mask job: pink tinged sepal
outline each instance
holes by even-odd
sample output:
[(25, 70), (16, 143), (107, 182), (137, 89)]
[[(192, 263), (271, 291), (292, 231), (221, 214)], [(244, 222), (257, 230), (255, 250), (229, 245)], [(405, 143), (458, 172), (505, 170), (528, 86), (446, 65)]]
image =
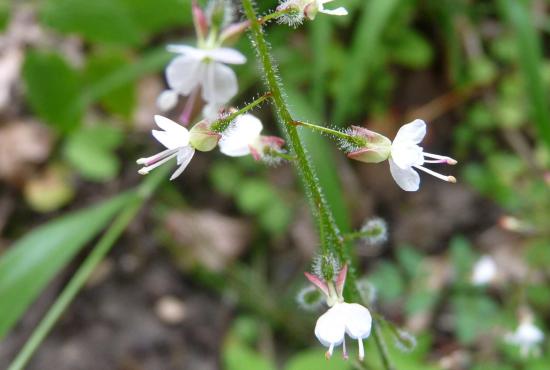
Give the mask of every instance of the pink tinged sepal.
[(199, 39), (204, 39), (208, 32), (208, 21), (204, 12), (198, 4), (196, 0), (194, 0), (192, 4), (193, 21), (196, 33)]
[(364, 146), (352, 152), (348, 153), (348, 157), (352, 159), (367, 163), (379, 163), (389, 159), (391, 152), (391, 141), (386, 137), (373, 131), (371, 131), (365, 128), (357, 126), (352, 126), (351, 135), (356, 137), (359, 139), (364, 140)]
[(217, 146), (219, 141), (221, 138), (221, 134), (215, 132), (210, 129), (210, 124), (205, 120), (201, 121), (191, 128), (190, 133), (190, 137), (189, 142), (191, 146), (197, 150), (205, 152), (213, 150)]
[(343, 291), (346, 279), (348, 269), (348, 265), (346, 263), (341, 269), (336, 279), (336, 291), (339, 297), (343, 297)]
[(252, 156), (256, 161), (260, 161), (264, 156), (264, 154), (269, 154), (269, 151), (281, 151), (283, 146), (284, 146), (285, 142), (282, 138), (274, 136), (265, 136), (261, 135), (259, 138), (258, 143), (253, 144), (249, 145), (249, 149)]
[(304, 272), (305, 277), (314, 285), (318, 288), (327, 296), (329, 296), (329, 290), (327, 284), (317, 276), (307, 272)]

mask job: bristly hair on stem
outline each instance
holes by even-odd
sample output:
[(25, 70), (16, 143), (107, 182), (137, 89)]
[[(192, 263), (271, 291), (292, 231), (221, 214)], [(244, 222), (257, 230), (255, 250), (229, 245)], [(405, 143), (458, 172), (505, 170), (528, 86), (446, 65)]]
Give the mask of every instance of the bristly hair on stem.
[[(284, 133), (291, 150), (297, 159), (293, 162), (296, 166), (298, 174), (304, 186), (312, 213), (316, 219), (322, 239), (323, 252), (334, 252), (342, 264), (351, 264), (349, 252), (346, 248), (340, 231), (334, 220), (334, 216), (324, 196), (322, 188), (318, 180), (315, 169), (298, 134), (294, 119), (291, 115), (284, 98), (284, 94), (281, 80), (278, 75), (270, 53), (268, 44), (264, 37), (262, 27), (258, 20), (252, 0), (242, 0), (243, 10), (250, 23), (251, 41), (256, 52), (262, 68), (264, 80), (268, 90), (272, 95), (272, 100), (281, 129)], [(372, 332), (383, 363), (386, 370), (394, 369), (391, 365), (383, 337), (376, 326)], [(350, 266), (347, 279), (350, 288), (346, 291), (353, 301), (358, 301), (360, 297), (355, 283), (356, 279), (355, 270)]]

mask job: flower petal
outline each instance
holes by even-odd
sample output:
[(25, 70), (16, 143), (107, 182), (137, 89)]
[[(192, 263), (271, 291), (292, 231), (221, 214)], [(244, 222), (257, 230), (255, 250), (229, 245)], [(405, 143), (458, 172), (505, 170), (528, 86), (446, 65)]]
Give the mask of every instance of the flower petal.
[(182, 174), (190, 162), (195, 152), (195, 150), (188, 146), (184, 146), (186, 147), (181, 148), (177, 155), (177, 162), (179, 166), (179, 167), (173, 174), (170, 178), (170, 180), (173, 180)]
[(366, 338), (370, 335), (372, 324), (372, 318), (370, 313), (368, 309), (360, 304), (354, 303), (341, 303), (343, 307), (345, 314), (344, 316), (346, 320), (345, 329), (347, 334), (354, 339), (362, 339)]
[(263, 126), (260, 120), (251, 114), (245, 114), (238, 117), (230, 127), (222, 134), (222, 138), (219, 143), (220, 150), (223, 154), (234, 157), (238, 156), (242, 156), (250, 154), (250, 146), (256, 143), (260, 136)]
[(338, 345), (344, 341), (345, 329), (345, 319), (341, 309), (341, 304), (336, 304), (336, 305), (320, 316), (316, 323), (315, 330), (315, 334), (318, 339), (324, 346), (328, 347), (331, 345)]
[(325, 7), (320, 7), (319, 10), (319, 12), (330, 15), (340, 16), (344, 16), (349, 14), (348, 13), (347, 11), (344, 7), (340, 7), (332, 10), (328, 9), (323, 8)]
[(156, 130), (152, 130), (152, 133), (155, 138), (168, 149), (175, 149), (181, 147), (187, 146), (189, 142), (189, 134), (188, 130), (184, 127), (169, 119), (159, 115), (155, 115), (154, 118), (156, 123), (163, 131)]
[(216, 61), (221, 63), (232, 64), (242, 64), (246, 63), (246, 58), (243, 54), (236, 50), (231, 48), (219, 48), (207, 51), (206, 50), (206, 55)]
[(402, 126), (398, 131), (393, 142), (396, 143), (411, 143), (418, 144), (422, 141), (426, 134), (426, 125), (424, 121), (420, 119), (415, 120)]
[(169, 52), (181, 54), (188, 56), (193, 57), (198, 60), (200, 60), (204, 58), (206, 54), (204, 50), (187, 45), (181, 44), (169, 44), (171, 45), (167, 45), (167, 49)]
[(400, 188), (406, 191), (418, 191), (420, 184), (420, 177), (418, 173), (411, 167), (404, 169), (396, 165), (392, 158), (389, 159), (390, 171), (392, 176)]
[(209, 103), (215, 103), (224, 104), (230, 100), (234, 96), (235, 96), (238, 90), (238, 85), (236, 76), (233, 70), (227, 66), (216, 62), (211, 62), (205, 65), (206, 69), (202, 82), (202, 95), (205, 101)]
[(407, 142), (403, 141), (397, 142), (393, 141), (391, 148), (391, 152), (390, 156), (394, 161), (396, 165), (403, 169), (413, 166), (420, 166), (424, 164), (423, 148), (411, 142)]
[(166, 68), (166, 77), (167, 83), (171, 89), (176, 91), (182, 95), (189, 95), (194, 88), (201, 82), (201, 61), (202, 60), (190, 55), (185, 55), (174, 58)]

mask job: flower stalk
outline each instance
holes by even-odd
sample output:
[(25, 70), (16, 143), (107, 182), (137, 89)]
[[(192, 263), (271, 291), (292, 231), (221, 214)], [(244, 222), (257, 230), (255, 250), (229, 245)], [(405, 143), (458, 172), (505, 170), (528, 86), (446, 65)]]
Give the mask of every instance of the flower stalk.
[[(272, 101), (282, 130), (287, 138), (287, 142), (296, 159), (293, 163), (296, 165), (298, 174), (306, 190), (312, 212), (319, 225), (319, 230), (322, 243), (322, 254), (334, 252), (343, 264), (349, 264), (351, 259), (345, 247), (344, 240), (338, 227), (335, 222), (333, 214), (324, 196), (312, 163), (307, 155), (306, 150), (298, 134), (296, 121), (290, 113), (283, 96), (281, 84), (274, 67), (267, 42), (264, 37), (262, 27), (257, 17), (251, 0), (242, 0), (244, 12), (251, 24), (250, 31), (264, 74), (267, 87), (271, 94)], [(385, 370), (393, 370), (384, 344), (384, 340), (376, 326), (375, 321), (373, 333)], [(356, 284), (356, 277), (354, 269), (350, 268), (347, 276), (348, 286), (347, 293), (353, 301), (358, 301), (360, 297)]]
[(214, 132), (221, 133), (226, 130), (233, 121), (239, 116), (253, 109), (261, 104), (272, 96), (271, 92), (267, 92), (252, 102), (240, 109), (233, 112), (226, 116), (221, 118), (217, 121), (213, 122), (210, 129)]

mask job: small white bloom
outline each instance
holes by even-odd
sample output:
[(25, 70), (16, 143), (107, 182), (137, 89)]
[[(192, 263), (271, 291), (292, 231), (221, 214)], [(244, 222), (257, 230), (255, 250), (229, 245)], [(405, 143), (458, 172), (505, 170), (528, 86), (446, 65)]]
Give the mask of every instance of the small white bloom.
[[(299, 14), (307, 16), (310, 20), (314, 20), (318, 12), (330, 15), (340, 16), (344, 16), (348, 14), (347, 10), (343, 7), (339, 7), (335, 9), (327, 9), (323, 6), (335, 0), (287, 0), (282, 2), (277, 9), (280, 10), (293, 9)], [(291, 13), (286, 15), (286, 21), (285, 19), (285, 15), (282, 16), (284, 23), (288, 23), (291, 25), (297, 23), (301, 23), (301, 19), (293, 19), (294, 15)], [(291, 19), (291, 22), (287, 21)]]
[(391, 154), (389, 160), (391, 174), (398, 185), (405, 191), (418, 191), (420, 183), (420, 177), (416, 169), (423, 171), (433, 176), (448, 182), (457, 182), (453, 176), (446, 176), (428, 169), (423, 166), (426, 163), (443, 163), (453, 165), (457, 163), (455, 160), (449, 157), (424, 152), (422, 147), (418, 145), (422, 140), (426, 134), (426, 125), (423, 120), (417, 119), (412, 122), (404, 125), (400, 128), (391, 146)]
[(166, 69), (166, 76), (167, 82), (170, 88), (180, 94), (186, 96), (190, 94), (198, 87), (202, 87), (202, 97), (207, 103), (221, 105), (227, 103), (231, 98), (235, 96), (238, 90), (238, 85), (236, 76), (234, 71), (224, 64), (244, 64), (246, 61), (246, 57), (235, 49), (221, 47), (208, 49), (201, 49), (185, 45), (169, 45), (167, 49), (171, 52), (182, 54), (172, 60)]
[(497, 267), (495, 262), (493, 258), (488, 255), (484, 255), (476, 262), (474, 266), (471, 280), (473, 284), (478, 286), (485, 285), (489, 283), (496, 277), (497, 271)]
[(540, 352), (539, 344), (544, 340), (544, 334), (537, 326), (533, 324), (531, 318), (527, 318), (522, 321), (514, 333), (511, 333), (506, 336), (505, 339), (508, 343), (516, 345), (520, 347), (521, 355), (525, 357), (532, 353), (536, 355), (536, 354)]
[(235, 157), (249, 155), (255, 146), (259, 145), (261, 133), (263, 126), (260, 120), (251, 114), (243, 114), (245, 115), (238, 116), (232, 124), (222, 135), (222, 137), (219, 143), (220, 151), (227, 156)]
[(156, 115), (154, 118), (156, 123), (161, 130), (152, 130), (152, 135), (163, 145), (167, 148), (167, 149), (153, 156), (145, 158), (139, 158), (136, 163), (145, 166), (137, 172), (143, 175), (147, 174), (152, 170), (165, 163), (176, 156), (178, 168), (171, 177), (170, 180), (177, 178), (185, 169), (191, 160), (196, 150), (188, 144), (190, 137), (189, 132), (186, 128), (171, 120), (162, 116)]
[(306, 278), (320, 290), (325, 296), (327, 304), (330, 308), (322, 315), (317, 320), (314, 333), (317, 338), (324, 346), (328, 347), (326, 354), (327, 359), (333, 355), (334, 348), (342, 343), (344, 359), (348, 357), (346, 348), (345, 337), (346, 333), (352, 339), (358, 340), (358, 345), (359, 359), (364, 360), (364, 353), (363, 340), (370, 336), (372, 324), (372, 316), (367, 308), (357, 303), (346, 303), (343, 298), (343, 291), (347, 273), (347, 265), (344, 265), (338, 273), (335, 281), (326, 281), (315, 275), (305, 273)]
[(248, 155), (252, 155), (255, 160), (263, 160), (267, 161), (270, 157), (270, 152), (281, 152), (281, 148), (284, 144), (284, 140), (278, 137), (272, 136), (263, 136), (261, 133), (263, 126), (260, 120), (251, 114), (244, 114), (237, 117), (227, 130), (222, 133), (222, 137), (219, 143), (220, 151), (227, 156), (236, 157)]

